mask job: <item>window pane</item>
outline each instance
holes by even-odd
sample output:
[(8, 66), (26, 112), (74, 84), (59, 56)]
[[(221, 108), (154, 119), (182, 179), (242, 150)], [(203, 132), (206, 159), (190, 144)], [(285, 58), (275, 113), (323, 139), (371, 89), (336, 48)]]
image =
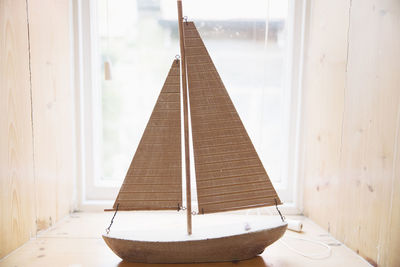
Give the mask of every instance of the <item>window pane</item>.
[[(288, 95), (285, 81), (287, 77), (287, 33), (286, 26), (288, 5), (286, 1), (270, 0), (252, 0), (250, 6), (246, 1), (230, 0), (184, 1), (184, 15), (189, 15), (189, 19), (195, 22), (213, 60), (271, 179), (275, 182), (281, 181), (281, 168), (286, 165), (283, 145), (286, 141), (285, 126), (288, 119), (284, 117)], [(176, 5), (175, 1), (167, 0), (154, 1), (141, 0), (100, 0), (97, 7), (100, 62), (98, 77), (102, 92), (102, 137), (101, 162), (102, 172), (101, 179), (118, 181), (122, 180), (134, 154), (173, 59), (179, 52)], [(112, 80), (106, 81), (104, 77), (104, 62), (112, 62)]]

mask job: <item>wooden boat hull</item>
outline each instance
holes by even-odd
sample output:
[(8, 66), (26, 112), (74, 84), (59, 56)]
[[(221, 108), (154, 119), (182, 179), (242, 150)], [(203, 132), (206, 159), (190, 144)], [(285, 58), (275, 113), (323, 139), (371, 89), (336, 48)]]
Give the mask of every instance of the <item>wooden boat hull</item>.
[(287, 227), (287, 223), (281, 223), (280, 225), (254, 231), (250, 231), (235, 235), (216, 237), (218, 238), (165, 241), (154, 241), (132, 240), (103, 235), (104, 240), (114, 253), (124, 260), (132, 262), (151, 263), (190, 263), (211, 262), (238, 261), (252, 258), (263, 252), (265, 248), (280, 238), (284, 233)]

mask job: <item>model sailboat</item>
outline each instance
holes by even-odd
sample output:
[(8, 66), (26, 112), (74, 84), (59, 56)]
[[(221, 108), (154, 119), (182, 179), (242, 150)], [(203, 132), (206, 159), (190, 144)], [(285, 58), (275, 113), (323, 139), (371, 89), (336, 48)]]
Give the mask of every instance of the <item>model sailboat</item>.
[(109, 247), (121, 258), (129, 261), (153, 263), (176, 263), (230, 261), (252, 258), (260, 253), (284, 234), (288, 223), (284, 221), (271, 225), (242, 230), (235, 233), (221, 231), (216, 236), (192, 235), (192, 218), (190, 172), (188, 101), (190, 105), (190, 109), (193, 149), (199, 214), (205, 214), (276, 205), (281, 204), (279, 199), (215, 67), (193, 22), (182, 21), (182, 0), (178, 0), (178, 18), (180, 37), (181, 59), (174, 60), (119, 193), (111, 210), (179, 210), (183, 208), (182, 197), (181, 102), (181, 91), (183, 102), (184, 147), (186, 182), (187, 235), (163, 240), (156, 240), (152, 237), (134, 236), (130, 237), (107, 234), (102, 236)]

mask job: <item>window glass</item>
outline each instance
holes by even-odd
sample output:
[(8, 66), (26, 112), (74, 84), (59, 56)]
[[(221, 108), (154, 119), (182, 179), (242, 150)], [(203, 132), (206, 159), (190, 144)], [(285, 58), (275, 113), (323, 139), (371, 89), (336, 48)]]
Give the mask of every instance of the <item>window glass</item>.
[[(287, 1), (267, 0), (240, 1), (236, 0), (210, 0), (194, 1), (186, 0), (183, 7), (185, 15), (195, 22), (209, 52), (270, 177), (273, 182), (281, 182), (281, 169), (286, 166), (284, 145), (286, 141), (287, 103), (288, 94), (285, 82), (288, 78), (287, 57), (287, 24), (288, 8)], [(173, 59), (179, 52), (176, 2), (169, 0), (98, 0), (97, 5), (97, 23), (99, 64), (96, 77), (101, 91), (101, 135), (100, 161), (101, 175), (99, 179), (119, 182), (123, 179), (134, 154)], [(105, 63), (111, 63), (112, 80), (105, 80), (104, 68)]]

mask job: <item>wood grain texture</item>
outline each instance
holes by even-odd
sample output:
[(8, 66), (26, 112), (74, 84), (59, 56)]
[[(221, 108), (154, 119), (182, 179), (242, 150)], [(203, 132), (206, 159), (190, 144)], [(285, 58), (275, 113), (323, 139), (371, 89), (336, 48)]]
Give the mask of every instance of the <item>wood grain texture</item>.
[(287, 222), (276, 223), (275, 227), (255, 230), (233, 235), (210, 238), (183, 240), (163, 241), (151, 241), (133, 240), (105, 235), (102, 236), (109, 247), (120, 257), (124, 260), (135, 263), (160, 263), (158, 264), (178, 263), (191, 264), (189, 263), (222, 262), (227, 262), (247, 260), (255, 257), (263, 252), (265, 248), (281, 238), (285, 232), (287, 227)]
[(400, 66), (400, 1), (368, 1), (355, 0), (351, 1), (311, 1), (311, 14), (305, 67), (303, 124), (304, 166), (305, 187), (304, 192), (304, 208), (305, 214), (326, 228), (336, 237), (369, 261), (372, 265), (387, 266), (400, 266), (400, 260), (396, 252), (400, 246), (399, 187), (400, 180), (399, 165), (399, 137), (400, 77), (398, 73)]
[(180, 60), (174, 60), (149, 120), (120, 190), (113, 206), (113, 210), (117, 208), (121, 210), (178, 210), (182, 205), (182, 176), (181, 139), (180, 84)]
[[(304, 227), (304, 233), (295, 233), (287, 230), (281, 241), (276, 242), (267, 248), (260, 256), (247, 261), (219, 263), (195, 264), (174, 264), (168, 265), (133, 263), (124, 261), (112, 252), (102, 239), (100, 234), (104, 233), (104, 226), (108, 224), (113, 214), (107, 213), (92, 213), (81, 212), (72, 214), (67, 218), (62, 220), (49, 230), (39, 234), (37, 238), (30, 241), (23, 247), (0, 262), (0, 267), (19, 266), (39, 267), (48, 266), (56, 266), (65, 267), (77, 265), (83, 266), (110, 267), (158, 267), (162, 266), (175, 267), (189, 266), (194, 267), (287, 267), (295, 266), (318, 267), (364, 267), (371, 266), (355, 253), (336, 240), (329, 234), (310, 220), (302, 216), (290, 217), (289, 219), (302, 220)], [(119, 212), (116, 217), (112, 231), (135, 229), (145, 232), (160, 227), (164, 229), (180, 229), (185, 234), (186, 219), (183, 211), (179, 215), (174, 212)], [(268, 222), (268, 216), (242, 215), (230, 215), (221, 213), (202, 216), (193, 216), (194, 224), (194, 233), (198, 232), (198, 227), (217, 225), (228, 223), (246, 221), (251, 222), (255, 218), (263, 217)], [(332, 250), (331, 256), (320, 260), (315, 260), (304, 257), (287, 248), (285, 243), (303, 252), (309, 254), (320, 254), (324, 256), (325, 248), (310, 242), (296, 240), (292, 238), (305, 238), (329, 244)]]
[(34, 185), (31, 112), (30, 80), (29, 67), (28, 33), (25, 0), (0, 0), (0, 7), (0, 126), (0, 258), (27, 241), (35, 232), (34, 194), (32, 190)]
[(74, 161), (72, 143), (73, 138), (72, 131), (73, 116), (69, 69), (69, 4), (68, 0), (50, 1), (14, 1), (0, 0), (0, 9), (0, 86), (0, 177), (1, 181), (0, 196), (1, 209), (0, 214), (0, 258), (25, 242), (39, 230), (45, 229), (58, 219), (68, 214), (72, 198), (73, 165)]
[(35, 172), (36, 186), (37, 230), (45, 229), (70, 212), (72, 205), (72, 188), (74, 176), (73, 131), (73, 97), (70, 78), (70, 46), (69, 1), (65, 0), (51, 1), (28, 0), (30, 38), (32, 85), (33, 117)]
[(186, 54), (184, 33), (183, 24), (183, 12), (182, 1), (177, 1), (178, 20), (179, 38), (181, 57), (182, 82), (183, 116), (184, 132), (185, 170), (186, 202), (187, 224), (187, 231), (189, 235), (192, 233), (192, 208), (191, 185), (190, 157), (189, 138), (189, 110), (188, 106), (187, 71)]
[(193, 22), (184, 22), (185, 49), (187, 62), (188, 81), (195, 166), (199, 209), (199, 213), (210, 213), (249, 208), (275, 205), (275, 199), (279, 205), (280, 200), (274, 189), (251, 141), (232, 102)]

